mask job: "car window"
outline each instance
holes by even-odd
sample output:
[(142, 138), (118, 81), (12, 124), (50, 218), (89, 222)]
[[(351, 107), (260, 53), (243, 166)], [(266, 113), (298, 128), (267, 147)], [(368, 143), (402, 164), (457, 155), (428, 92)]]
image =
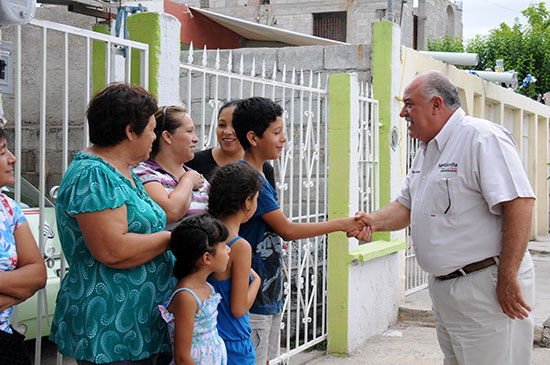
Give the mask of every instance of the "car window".
[[(20, 181), (21, 185), (21, 199), (20, 206), (23, 208), (39, 208), (39, 200), (40, 194), (39, 190), (34, 187), (30, 182), (23, 178), (22, 177)], [(2, 192), (14, 200), (14, 185), (9, 186), (5, 186), (1, 188)], [(54, 207), (54, 204), (45, 196), (45, 207)]]

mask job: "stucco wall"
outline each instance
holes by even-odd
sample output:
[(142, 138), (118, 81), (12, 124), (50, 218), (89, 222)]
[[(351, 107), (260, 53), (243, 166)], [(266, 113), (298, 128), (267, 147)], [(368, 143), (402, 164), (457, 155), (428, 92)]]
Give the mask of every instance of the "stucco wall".
[(365, 262), (356, 262), (349, 265), (350, 298), (349, 303), (348, 348), (350, 352), (355, 350), (369, 338), (382, 333), (387, 330), (389, 325), (397, 323), (399, 305), (401, 297), (401, 288), (398, 284), (400, 279), (400, 253), (394, 253)]

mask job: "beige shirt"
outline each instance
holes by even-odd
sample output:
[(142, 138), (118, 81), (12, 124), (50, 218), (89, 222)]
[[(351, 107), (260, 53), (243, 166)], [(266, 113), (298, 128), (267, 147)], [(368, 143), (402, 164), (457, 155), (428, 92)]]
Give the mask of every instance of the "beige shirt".
[(411, 232), (417, 259), (421, 267), (426, 271), (438, 276), (448, 274), (466, 265), (493, 256), (499, 255), (501, 248), (502, 202), (512, 200), (518, 197), (536, 197), (522, 166), (518, 150), (510, 133), (500, 126), (488, 121), (467, 116), (460, 107), (449, 119), (437, 136), (427, 143), (420, 142), (420, 146), (406, 179), (406, 183), (397, 197), (397, 201), (411, 210)]

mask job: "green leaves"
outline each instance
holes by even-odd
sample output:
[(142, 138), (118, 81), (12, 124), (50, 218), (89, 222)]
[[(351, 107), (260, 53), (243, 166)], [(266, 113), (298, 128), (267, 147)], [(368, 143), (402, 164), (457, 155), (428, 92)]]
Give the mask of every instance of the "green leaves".
[(536, 100), (540, 94), (550, 91), (550, 14), (547, 10), (544, 2), (532, 4), (522, 12), (528, 20), (528, 24), (522, 25), (517, 17), (512, 27), (502, 22), (498, 28), (490, 30), (487, 35), (477, 35), (465, 45), (461, 37), (453, 38), (448, 36), (438, 39), (428, 39), (428, 51), (464, 52), (479, 53), (479, 63), (475, 68), (479, 70), (484, 70), (488, 68), (495, 69), (496, 59), (504, 59), (504, 70), (515, 70), (518, 74), (518, 79), (520, 86), (525, 77), (529, 74), (533, 75), (537, 80), (535, 84), (530, 84), (517, 91)]

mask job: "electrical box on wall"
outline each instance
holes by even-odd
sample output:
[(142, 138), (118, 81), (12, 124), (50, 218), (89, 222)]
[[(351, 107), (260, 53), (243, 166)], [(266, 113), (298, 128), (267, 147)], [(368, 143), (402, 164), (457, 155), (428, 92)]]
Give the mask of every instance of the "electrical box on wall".
[(13, 94), (13, 46), (11, 42), (3, 41), (0, 40), (0, 94)]
[(0, 0), (0, 26), (5, 26), (13, 24), (24, 24), (29, 22), (34, 16), (36, 8), (36, 0)]

